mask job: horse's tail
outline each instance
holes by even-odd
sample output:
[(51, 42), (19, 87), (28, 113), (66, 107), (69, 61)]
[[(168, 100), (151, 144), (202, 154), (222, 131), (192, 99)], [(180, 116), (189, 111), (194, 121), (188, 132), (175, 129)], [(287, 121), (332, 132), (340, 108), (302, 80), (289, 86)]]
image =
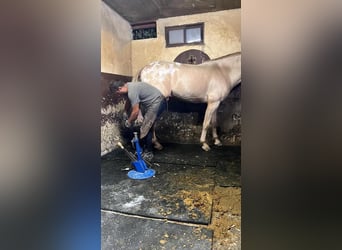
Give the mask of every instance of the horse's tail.
[(143, 69), (143, 68), (139, 70), (136, 75), (132, 78), (132, 82), (136, 82), (141, 81), (141, 73)]

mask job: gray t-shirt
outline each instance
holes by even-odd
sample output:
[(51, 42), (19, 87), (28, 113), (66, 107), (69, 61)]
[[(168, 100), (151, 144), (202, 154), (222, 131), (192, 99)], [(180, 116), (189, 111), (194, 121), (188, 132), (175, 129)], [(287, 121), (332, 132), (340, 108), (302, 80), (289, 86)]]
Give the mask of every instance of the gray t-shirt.
[(132, 106), (138, 103), (142, 104), (145, 107), (149, 107), (153, 102), (159, 98), (162, 94), (159, 90), (151, 85), (144, 82), (129, 82), (127, 83), (128, 91), (128, 97), (130, 101)]

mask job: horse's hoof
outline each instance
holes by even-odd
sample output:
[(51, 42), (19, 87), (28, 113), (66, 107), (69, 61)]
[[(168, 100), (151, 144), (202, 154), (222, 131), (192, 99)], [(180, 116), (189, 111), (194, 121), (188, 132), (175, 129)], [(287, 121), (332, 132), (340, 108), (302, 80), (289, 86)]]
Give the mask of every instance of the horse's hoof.
[(222, 146), (223, 145), (221, 141), (219, 140), (215, 140), (214, 145), (218, 146)]
[(202, 145), (202, 149), (205, 151), (209, 151), (210, 149), (211, 148), (207, 145), (209, 144), (203, 143)]
[(163, 148), (163, 146), (159, 143), (155, 143), (154, 146), (154, 148), (158, 150), (162, 150)]

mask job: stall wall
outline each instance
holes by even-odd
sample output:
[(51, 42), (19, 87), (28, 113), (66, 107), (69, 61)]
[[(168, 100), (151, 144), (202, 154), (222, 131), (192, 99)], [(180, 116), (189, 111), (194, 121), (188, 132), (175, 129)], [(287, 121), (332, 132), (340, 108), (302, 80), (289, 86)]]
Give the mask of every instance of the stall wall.
[[(167, 18), (157, 20), (157, 38), (154, 38), (142, 40), (136, 40), (132, 41), (132, 72), (133, 76), (137, 74), (142, 67), (152, 61), (160, 60), (173, 61), (181, 53), (187, 50), (196, 49), (204, 52), (212, 59), (236, 52), (241, 50), (241, 9), (235, 9), (233, 10), (228, 10), (208, 13)], [(204, 22), (204, 45), (190, 45), (175, 47), (166, 47), (165, 36), (165, 27), (170, 26), (184, 25), (202, 22)]]
[(129, 76), (133, 75), (131, 69), (132, 65), (131, 60), (131, 46), (132, 36), (131, 27), (129, 23), (114, 11), (105, 3), (101, 1), (101, 59), (101, 72)]
[[(103, 2), (101, 2), (101, 91), (102, 95), (101, 116), (101, 156), (112, 151), (117, 147), (117, 142), (124, 141), (122, 121), (125, 114), (124, 108), (126, 99), (117, 96), (111, 92), (109, 86), (110, 82), (115, 80), (130, 81), (142, 67), (152, 61), (159, 60), (173, 61), (178, 55), (187, 50), (194, 49), (204, 52), (212, 59), (241, 50), (241, 15), (240, 9), (231, 10), (161, 19), (157, 20), (157, 38), (141, 40), (132, 40), (132, 30), (130, 24)], [(159, 133), (164, 135), (165, 141), (181, 143), (199, 143), (199, 136), (201, 128), (200, 116), (195, 113), (169, 113), (163, 115), (158, 127)], [(204, 22), (204, 45), (191, 45), (167, 48), (165, 41), (165, 27)], [(221, 139), (227, 138), (226, 143), (236, 143), (235, 137), (231, 140), (231, 129), (237, 126), (240, 121), (232, 120), (232, 113), (240, 114), (240, 89), (233, 93), (232, 98), (228, 98), (219, 109), (219, 122), (221, 126)]]
[(102, 1), (101, 2), (101, 92), (102, 96), (101, 107), (101, 156), (111, 151), (117, 147), (117, 143), (123, 140), (121, 130), (120, 122), (124, 113), (125, 99), (116, 95), (110, 91), (109, 85), (111, 81), (130, 81), (132, 73), (131, 70), (131, 48), (132, 34), (130, 24)]

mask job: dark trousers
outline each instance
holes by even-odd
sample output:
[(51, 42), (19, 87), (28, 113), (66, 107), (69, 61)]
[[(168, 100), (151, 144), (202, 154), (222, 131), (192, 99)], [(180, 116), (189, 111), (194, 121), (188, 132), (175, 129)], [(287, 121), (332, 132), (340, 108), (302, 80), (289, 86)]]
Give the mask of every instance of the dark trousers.
[(142, 147), (146, 149), (148, 151), (153, 151), (153, 143), (152, 145), (153, 132), (156, 119), (160, 116), (165, 109), (166, 107), (166, 103), (165, 98), (161, 96), (158, 100), (149, 107), (145, 109), (142, 110), (143, 116), (144, 116), (144, 120), (140, 130), (140, 137), (142, 145)]

